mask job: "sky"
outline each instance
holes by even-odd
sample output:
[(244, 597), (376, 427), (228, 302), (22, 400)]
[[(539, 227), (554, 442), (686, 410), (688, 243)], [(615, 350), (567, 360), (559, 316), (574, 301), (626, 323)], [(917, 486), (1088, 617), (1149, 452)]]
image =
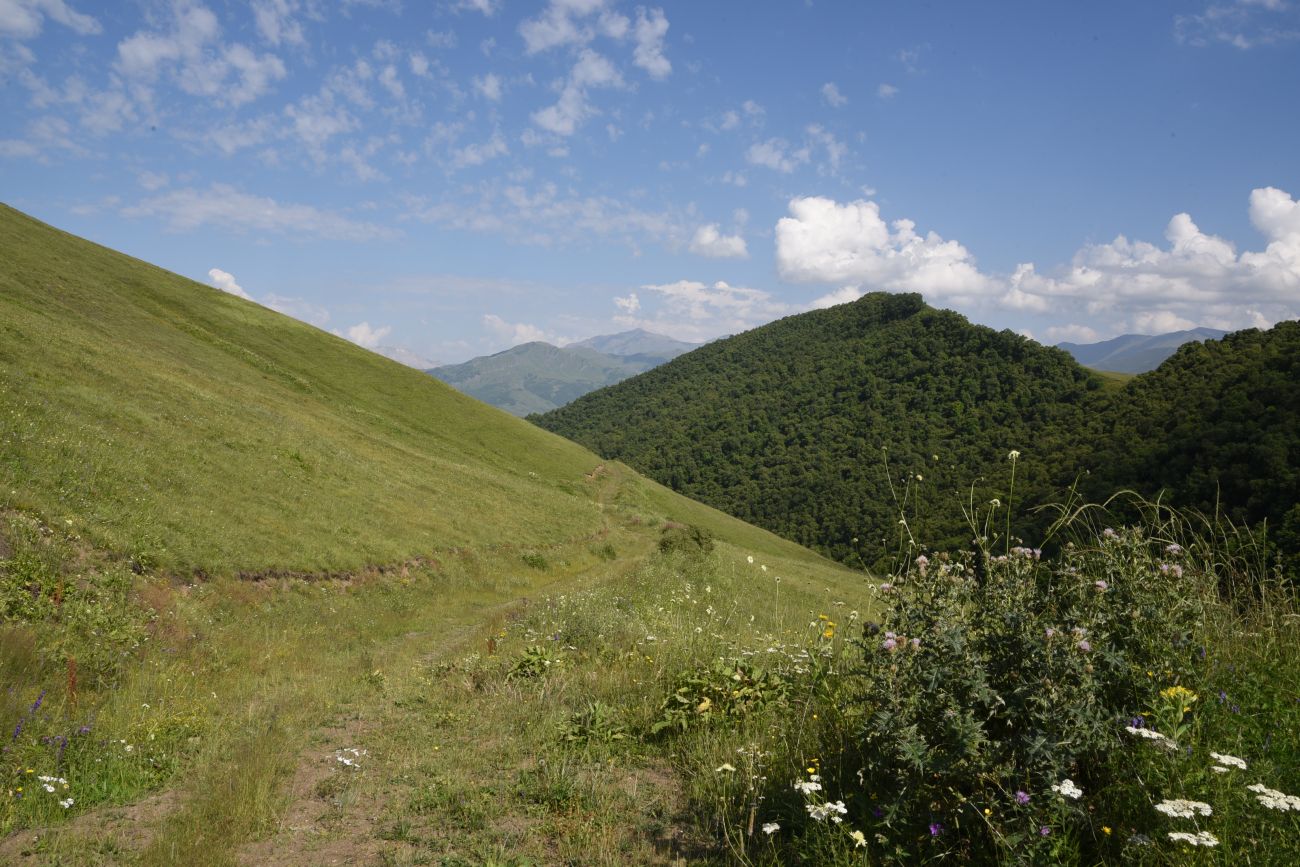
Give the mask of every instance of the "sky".
[(533, 339), (561, 343), (639, 327), (687, 341), (705, 341), (872, 291), (919, 292), (930, 303), (1049, 344), (1204, 326), (1233, 330), (1300, 317), (1300, 0), (900, 2), (805, 0), (719, 0), (641, 4), (598, 0), (0, 0), (0, 200), (61, 228), (298, 318), (416, 366), (458, 362)]

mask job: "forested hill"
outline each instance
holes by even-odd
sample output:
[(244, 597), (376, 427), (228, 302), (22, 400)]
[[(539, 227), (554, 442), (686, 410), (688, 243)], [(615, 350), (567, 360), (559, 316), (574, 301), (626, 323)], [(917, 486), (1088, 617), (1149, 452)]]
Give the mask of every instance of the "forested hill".
[(1101, 400), (1100, 381), (1063, 351), (1042, 346), (1013, 333), (973, 325), (957, 313), (930, 308), (918, 296), (875, 293), (850, 304), (794, 316), (706, 346), (647, 373), (586, 396), (533, 420), (610, 458), (619, 459), (693, 497), (840, 559), (875, 561), (894, 546), (902, 500), (914, 534), (926, 544), (949, 547), (969, 544), (971, 533), (960, 511), (973, 486), (977, 504), (1007, 490), (1010, 451), (1018, 450), (1017, 500), (1041, 501), (1051, 496), (1079, 451), (1090, 403)]
[(1238, 523), (1258, 524), (1266, 519), (1283, 551), (1293, 557), (1300, 552), (1300, 373), (1300, 322), (1288, 321), (1265, 331), (1252, 329), (1227, 335), (1223, 340), (1186, 344), (1156, 370), (1137, 377), (1115, 394), (1108, 412), (1101, 418), (1104, 432), (1096, 444), (1096, 472), (1089, 485), (1094, 496), (1119, 487), (1134, 487), (1148, 494), (1165, 488), (1176, 503), (1212, 513), (1218, 508)]

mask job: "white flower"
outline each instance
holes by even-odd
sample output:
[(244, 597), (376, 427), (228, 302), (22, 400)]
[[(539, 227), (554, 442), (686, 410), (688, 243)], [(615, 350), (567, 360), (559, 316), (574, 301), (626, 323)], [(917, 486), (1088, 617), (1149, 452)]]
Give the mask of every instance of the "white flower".
[(828, 818), (837, 823), (842, 822), (842, 816), (847, 813), (847, 809), (843, 801), (835, 801), (819, 805), (815, 804), (807, 804), (806, 808), (811, 818), (817, 821), (824, 821)]
[(1169, 832), (1168, 836), (1171, 840), (1185, 842), (1193, 846), (1198, 846), (1213, 847), (1218, 845), (1219, 841), (1215, 836), (1206, 831), (1200, 831), (1194, 834), (1185, 832)]
[(715, 773), (721, 773), (726, 772), (730, 773), (736, 771), (736, 768), (729, 763), (724, 763), (724, 764), (715, 769)]
[(752, 555), (748, 555), (750, 556), (747, 556), (747, 562), (752, 565), (754, 562), (754, 558)]
[(1243, 759), (1230, 755), (1211, 752), (1210, 755), (1221, 765), (1238, 768), (1243, 770), (1247, 768), (1247, 763)]
[(797, 780), (793, 785), (794, 790), (806, 795), (815, 792), (822, 790), (822, 785), (816, 779), (816, 774), (810, 781)]
[(1158, 745), (1168, 750), (1174, 750), (1178, 747), (1175, 742), (1167, 736), (1153, 729), (1142, 728), (1138, 728), (1131, 726), (1126, 726), (1125, 730), (1132, 735), (1154, 741)]
[(1212, 814), (1212, 807), (1206, 803), (1181, 799), (1171, 800), (1166, 800), (1154, 806), (1157, 811), (1174, 818), (1191, 818), (1198, 814), (1208, 816)]
[(867, 844), (865, 836), (861, 831), (855, 830), (850, 833), (850, 837), (854, 844), (855, 848), (864, 848)]
[(775, 822), (769, 822), (762, 825), (761, 828), (764, 833), (770, 836), (780, 829), (779, 823)]
[(1225, 773), (1229, 773), (1229, 768), (1217, 765), (1212, 765), (1211, 770), (1216, 773), (1222, 774)]
[(1014, 462), (1019, 458), (1021, 453), (1017, 450), (1011, 450), (1008, 454), (1008, 459)]
[(74, 803), (74, 799), (69, 798), (59, 801), (60, 806), (65, 809), (72, 807)]
[(48, 783), (44, 783), (43, 787), (47, 792), (51, 793), (55, 793), (55, 787)]
[(1257, 793), (1256, 797), (1260, 804), (1268, 808), (1284, 812), (1289, 811), (1300, 812), (1300, 797), (1289, 795), (1257, 783), (1247, 787), (1248, 790)]
[(1082, 789), (1077, 786), (1072, 780), (1067, 778), (1059, 783), (1052, 786), (1051, 790), (1064, 797), (1077, 800), (1083, 794)]

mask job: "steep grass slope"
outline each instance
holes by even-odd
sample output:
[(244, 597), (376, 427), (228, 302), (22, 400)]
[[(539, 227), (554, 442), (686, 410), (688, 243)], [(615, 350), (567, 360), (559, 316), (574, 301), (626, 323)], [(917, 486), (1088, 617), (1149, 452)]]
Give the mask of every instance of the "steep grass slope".
[(429, 377), (288, 317), (61, 232), (7, 207), (0, 210), (0, 508), (28, 510), (73, 530), (94, 546), (175, 572), (333, 572), (399, 561), (437, 549), (466, 545), (544, 546), (594, 532), (601, 521), (582, 478), (599, 463), (594, 454), (467, 397)]

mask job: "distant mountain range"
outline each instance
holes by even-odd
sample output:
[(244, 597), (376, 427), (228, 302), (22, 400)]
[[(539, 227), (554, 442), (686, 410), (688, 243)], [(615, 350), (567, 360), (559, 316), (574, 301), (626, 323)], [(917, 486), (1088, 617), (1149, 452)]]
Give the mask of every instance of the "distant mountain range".
[(1099, 370), (1137, 374), (1154, 370), (1185, 343), (1222, 339), (1228, 332), (1209, 328), (1199, 327), (1194, 329), (1153, 336), (1149, 335), (1127, 334), (1108, 340), (1091, 344), (1059, 343), (1058, 347), (1068, 352), (1082, 365)]
[(526, 343), (493, 355), (476, 358), (464, 363), (430, 368), (427, 372), (463, 392), (518, 416), (544, 412), (560, 407), (591, 391), (616, 383), (657, 366), (695, 348), (698, 345), (637, 329), (616, 334), (593, 337), (561, 348), (544, 342)]

